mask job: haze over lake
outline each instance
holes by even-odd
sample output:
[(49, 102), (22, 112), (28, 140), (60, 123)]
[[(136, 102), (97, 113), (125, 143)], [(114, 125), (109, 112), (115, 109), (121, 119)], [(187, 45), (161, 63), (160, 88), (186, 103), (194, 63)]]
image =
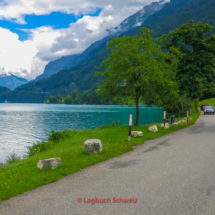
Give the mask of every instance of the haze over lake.
[[(27, 147), (38, 141), (45, 140), (52, 130), (59, 131), (66, 129), (71, 129), (75, 128), (77, 129), (96, 128), (103, 124), (110, 125), (113, 120), (120, 121), (120, 125), (128, 124), (129, 114), (133, 114), (133, 124), (135, 119), (135, 107), (120, 106), (114, 105), (113, 106), (107, 105), (56, 105), (34, 104), (0, 104), (0, 162), (4, 161), (7, 154), (14, 152), (23, 157), (27, 150)], [(139, 124), (141, 125), (153, 123), (162, 121), (162, 110), (155, 107), (150, 108), (144, 106), (140, 106), (140, 119)]]

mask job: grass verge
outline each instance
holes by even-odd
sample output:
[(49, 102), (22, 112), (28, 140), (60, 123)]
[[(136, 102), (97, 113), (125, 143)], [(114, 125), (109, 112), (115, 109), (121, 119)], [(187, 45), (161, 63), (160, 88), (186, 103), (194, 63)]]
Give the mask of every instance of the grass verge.
[[(87, 130), (75, 133), (70, 137), (60, 141), (58, 144), (52, 146), (47, 150), (23, 160), (12, 163), (4, 167), (0, 168), (0, 202), (38, 187), (44, 185), (57, 181), (63, 177), (78, 171), (86, 167), (109, 159), (113, 157), (118, 156), (133, 150), (132, 145), (141, 145), (144, 141), (160, 137), (167, 134), (194, 124), (201, 113), (194, 113), (191, 120), (189, 122), (182, 125), (170, 127), (170, 129), (161, 129), (159, 124), (157, 123), (159, 131), (155, 133), (148, 130), (149, 125), (139, 126), (133, 126), (132, 130), (142, 131), (144, 135), (143, 137), (132, 138), (131, 144), (127, 142), (128, 130), (128, 126), (117, 126), (97, 129), (95, 130)], [(83, 142), (88, 139), (101, 139), (103, 146), (103, 150), (101, 154), (89, 155), (83, 152), (84, 148)], [(60, 157), (64, 165), (52, 170), (41, 170), (37, 168), (37, 164), (38, 160), (52, 158), (55, 157)]]

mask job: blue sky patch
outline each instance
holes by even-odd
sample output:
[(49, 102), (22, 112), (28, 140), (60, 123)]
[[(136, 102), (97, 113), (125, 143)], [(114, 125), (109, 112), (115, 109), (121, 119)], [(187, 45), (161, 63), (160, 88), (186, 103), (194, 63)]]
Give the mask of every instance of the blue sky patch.
[[(67, 14), (59, 12), (52, 12), (51, 14), (47, 15), (27, 15), (25, 16), (25, 20), (27, 24), (19, 24), (15, 23), (15, 20), (7, 21), (9, 20), (0, 20), (0, 27), (7, 29), (11, 30), (10, 31), (19, 35), (19, 40), (22, 41), (28, 40), (29, 36), (29, 34), (30, 33), (21, 31), (20, 29), (34, 29), (38, 27), (45, 26), (52, 26), (53, 30), (54, 29), (68, 28), (70, 23), (74, 23), (79, 19), (80, 19), (85, 15), (76, 16), (72, 14)], [(100, 14), (101, 10), (100, 8), (97, 8), (95, 13), (90, 14), (86, 14), (92, 16), (97, 16)]]

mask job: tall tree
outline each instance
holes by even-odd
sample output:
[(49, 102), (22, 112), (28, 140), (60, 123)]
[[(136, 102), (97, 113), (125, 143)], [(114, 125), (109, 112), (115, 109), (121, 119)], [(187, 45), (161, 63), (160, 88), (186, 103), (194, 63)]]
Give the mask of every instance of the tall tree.
[(156, 105), (161, 105), (163, 100), (169, 96), (177, 94), (178, 85), (175, 81), (175, 73), (178, 61), (175, 55), (180, 53), (175, 49), (171, 49), (171, 52), (163, 53), (160, 46), (154, 42), (152, 36), (152, 31), (143, 27), (141, 31), (141, 36), (137, 36), (129, 37), (125, 36), (121, 38), (112, 38), (108, 46), (111, 52), (106, 60), (105, 59), (100, 67), (101, 70), (104, 66), (107, 71), (94, 74), (97, 75), (102, 74), (106, 79), (99, 88), (99, 94), (105, 98), (112, 97), (114, 102), (117, 100), (121, 105), (126, 104), (131, 100), (133, 100), (136, 106), (136, 114), (135, 125), (138, 125), (139, 117), (139, 102), (141, 97), (146, 104), (152, 99)]
[(180, 85), (181, 105), (183, 110), (183, 95), (186, 94), (190, 97), (190, 113), (192, 113), (192, 108), (193, 100), (198, 98), (203, 95), (205, 88), (209, 87), (214, 78), (215, 72), (215, 35), (213, 35), (206, 37), (206, 33), (212, 32), (213, 27), (207, 24), (204, 24), (200, 22), (196, 24), (191, 20), (189, 22), (183, 25), (179, 28), (172, 31), (167, 35), (163, 35), (162, 37), (158, 39), (163, 45), (163, 48), (168, 49), (174, 47), (178, 49), (183, 55), (183, 56), (178, 66), (176, 78), (179, 80)]

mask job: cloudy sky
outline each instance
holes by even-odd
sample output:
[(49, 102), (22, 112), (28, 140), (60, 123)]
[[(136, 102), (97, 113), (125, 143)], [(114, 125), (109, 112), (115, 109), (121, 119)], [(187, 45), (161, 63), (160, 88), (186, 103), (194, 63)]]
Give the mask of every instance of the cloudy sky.
[(86, 49), (92, 43), (102, 38), (107, 34), (106, 29), (117, 26), (126, 18), (152, 2), (152, 0), (0, 0), (0, 74), (13, 74), (30, 80), (43, 73), (45, 65), (49, 62), (63, 56), (80, 53)]

